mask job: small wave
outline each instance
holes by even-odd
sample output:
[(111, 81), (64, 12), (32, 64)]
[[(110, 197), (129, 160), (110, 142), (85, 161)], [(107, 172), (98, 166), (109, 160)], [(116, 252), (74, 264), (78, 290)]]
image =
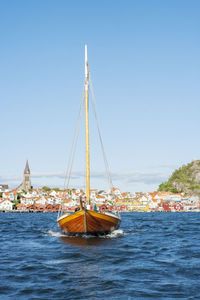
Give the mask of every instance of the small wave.
[(47, 265), (54, 265), (63, 264), (70, 263), (72, 262), (68, 259), (51, 259), (53, 260), (48, 260), (44, 263)]

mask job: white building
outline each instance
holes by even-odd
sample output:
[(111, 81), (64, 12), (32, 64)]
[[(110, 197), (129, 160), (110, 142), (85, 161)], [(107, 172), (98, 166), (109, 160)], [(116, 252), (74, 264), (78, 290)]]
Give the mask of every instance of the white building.
[(21, 200), (21, 204), (26, 205), (33, 205), (34, 203), (34, 198), (22, 198)]
[(10, 200), (6, 199), (4, 199), (0, 201), (0, 210), (7, 211), (14, 209), (13, 208), (13, 204)]
[(1, 193), (6, 192), (10, 191), (9, 190), (9, 186), (8, 185), (0, 184), (0, 191)]

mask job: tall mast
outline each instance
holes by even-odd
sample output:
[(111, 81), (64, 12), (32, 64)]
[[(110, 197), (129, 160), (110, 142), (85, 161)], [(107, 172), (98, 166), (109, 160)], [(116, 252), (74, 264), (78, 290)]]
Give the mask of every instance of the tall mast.
[(87, 45), (85, 45), (85, 81), (84, 85), (85, 89), (85, 129), (86, 147), (86, 197), (87, 203), (89, 203), (90, 195), (90, 170), (89, 151), (89, 129), (88, 110), (88, 86), (89, 74), (87, 56)]

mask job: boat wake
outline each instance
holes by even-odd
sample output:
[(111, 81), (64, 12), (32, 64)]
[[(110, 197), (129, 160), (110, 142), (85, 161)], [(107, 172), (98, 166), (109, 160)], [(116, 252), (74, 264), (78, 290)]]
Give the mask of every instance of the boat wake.
[(51, 230), (48, 230), (46, 234), (49, 236), (56, 237), (64, 237), (67, 236), (62, 233), (60, 232), (55, 232)]
[[(114, 231), (108, 234), (102, 235), (96, 235), (98, 236), (90, 235), (82, 235), (81, 238), (85, 239), (96, 238), (108, 239), (113, 238), (118, 238), (124, 236), (125, 234), (123, 230), (121, 230), (117, 229), (119, 230), (114, 230)], [(49, 230), (48, 229), (47, 234), (48, 236), (57, 237), (67, 237), (74, 238), (78, 237), (80, 238), (80, 235), (70, 235), (64, 234), (60, 232)]]
[(118, 238), (124, 236), (125, 234), (123, 230), (117, 229), (119, 230), (114, 230), (114, 231), (108, 234), (101, 236), (99, 237), (106, 238)]

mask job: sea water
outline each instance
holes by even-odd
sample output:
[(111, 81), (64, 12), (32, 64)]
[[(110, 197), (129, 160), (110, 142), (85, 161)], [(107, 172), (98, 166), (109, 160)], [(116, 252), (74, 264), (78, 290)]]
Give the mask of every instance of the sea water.
[(61, 233), (57, 225), (55, 213), (0, 213), (0, 299), (141, 299), (200, 299), (200, 213), (123, 213), (120, 229), (108, 235), (99, 237), (67, 237)]

